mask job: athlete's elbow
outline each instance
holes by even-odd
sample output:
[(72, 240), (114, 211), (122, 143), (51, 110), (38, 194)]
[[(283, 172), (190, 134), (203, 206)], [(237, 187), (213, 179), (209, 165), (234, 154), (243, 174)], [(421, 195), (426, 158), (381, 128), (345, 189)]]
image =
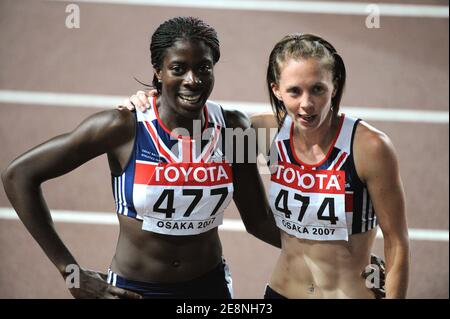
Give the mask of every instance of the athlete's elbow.
[(399, 249), (404, 250), (409, 250), (409, 238), (408, 231), (407, 229), (395, 232), (388, 233), (390, 232), (383, 232), (384, 243), (385, 249), (395, 250)]
[(257, 236), (258, 232), (258, 226), (253, 223), (244, 223), (245, 228), (247, 233), (248, 233), (256, 237), (259, 237)]
[(281, 242), (279, 233), (277, 229), (268, 228), (266, 223), (262, 222), (258, 222), (260, 223), (253, 223), (250, 225), (246, 225), (246, 231), (253, 236), (259, 239), (276, 247), (280, 248), (281, 246)]
[(16, 172), (14, 168), (14, 165), (10, 164), (8, 167), (2, 170), (1, 175), (2, 182), (5, 189), (6, 190), (8, 189), (14, 180), (14, 175), (15, 177)]
[(8, 167), (1, 172), (1, 177), (4, 188), (7, 194), (11, 192), (18, 187), (22, 180), (26, 180), (26, 178), (23, 173), (23, 168), (22, 170), (21, 165), (15, 162), (12, 162)]

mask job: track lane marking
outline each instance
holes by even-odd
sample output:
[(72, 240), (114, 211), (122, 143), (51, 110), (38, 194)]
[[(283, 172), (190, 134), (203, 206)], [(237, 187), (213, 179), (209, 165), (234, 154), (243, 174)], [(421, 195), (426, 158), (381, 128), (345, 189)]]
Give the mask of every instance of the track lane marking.
[[(91, 224), (98, 225), (118, 225), (118, 216), (114, 213), (81, 211), (59, 210), (52, 210), (51, 212), (54, 222), (63, 223)], [(409, 236), (411, 240), (432, 241), (438, 241), (449, 242), (449, 230), (423, 229), (419, 229), (409, 228)], [(224, 219), (223, 225), (219, 226), (219, 230), (223, 231), (240, 232), (245, 232), (245, 227), (241, 220), (235, 219)], [(0, 219), (9, 220), (20, 220), (15, 212), (12, 208), (2, 207), (0, 209)], [(376, 238), (383, 238), (380, 228), (378, 230)]]
[[(127, 96), (83, 94), (73, 94), (50, 92), (24, 91), (16, 90), (0, 90), (0, 107), (8, 107), (7, 103), (37, 105), (44, 105), (58, 107), (78, 107), (101, 108), (112, 108), (116, 105), (123, 103)], [(432, 110), (426, 111), (420, 110), (384, 108), (377, 108), (358, 106), (342, 106), (341, 111), (346, 114), (355, 117), (373, 121), (402, 122), (416, 122), (442, 124), (449, 124), (449, 111), (444, 111)], [(238, 101), (227, 101), (213, 100), (227, 109), (237, 109), (250, 114), (262, 112), (271, 112), (271, 106), (267, 103), (258, 103)]]
[(395, 4), (383, 3), (346, 2), (324, 1), (263, 1), (241, 0), (135, 0), (79, 0), (75, 1), (61, 0), (52, 0), (59, 2), (66, 2), (87, 3), (112, 5), (129, 5), (173, 7), (183, 7), (203, 9), (230, 10), (247, 10), (277, 12), (311, 13), (322, 14), (347, 15), (358, 15), (367, 16), (373, 9), (373, 5), (376, 5), (379, 10), (381, 16), (410, 17), (443, 18), (448, 18), (449, 14), (449, 6), (429, 5)]

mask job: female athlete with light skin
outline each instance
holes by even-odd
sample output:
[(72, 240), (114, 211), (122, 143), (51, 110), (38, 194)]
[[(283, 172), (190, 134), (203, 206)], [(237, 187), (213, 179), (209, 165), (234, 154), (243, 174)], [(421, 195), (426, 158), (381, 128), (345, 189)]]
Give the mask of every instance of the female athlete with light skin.
[[(32, 149), (15, 159), (2, 174), (2, 180), (8, 197), (23, 223), (64, 278), (68, 275), (66, 268), (70, 265), (77, 265), (80, 270), (80, 287), (68, 289), (75, 298), (230, 298), (232, 294), (226, 265), (222, 258), (222, 249), (217, 227), (223, 217), (223, 210), (233, 197), (248, 232), (280, 248), (280, 234), (274, 223), (255, 162), (236, 164), (226, 158), (215, 163), (210, 158), (219, 148), (220, 130), (226, 127), (247, 129), (251, 122), (240, 112), (222, 110), (217, 104), (207, 101), (214, 86), (214, 67), (220, 56), (219, 43), (215, 29), (198, 19), (189, 17), (177, 17), (164, 22), (153, 34), (150, 48), (155, 75), (153, 82), (161, 94), (153, 100), (152, 112), (131, 112), (120, 110), (109, 110), (92, 115), (71, 132), (56, 137)], [(40, 187), (43, 182), (67, 173), (102, 154), (107, 154), (120, 226), (120, 232), (114, 257), (111, 264), (107, 280), (103, 274), (80, 267), (55, 230), (51, 216)], [(201, 121), (203, 128), (212, 127), (211, 139), (198, 142), (193, 135), (193, 120)], [(170, 130), (183, 127), (189, 136), (173, 136)], [(184, 171), (181, 187), (172, 177)], [(200, 157), (192, 149), (194, 143)], [(193, 161), (186, 164), (186, 156)], [(179, 148), (180, 154), (171, 153)]]
[[(282, 230), (282, 252), (269, 281), (266, 295), (290, 298), (373, 298), (372, 294), (358, 274), (368, 262), (377, 229), (376, 224), (380, 225), (384, 239), (384, 253), (386, 261), (386, 298), (406, 298), (409, 276), (409, 242), (403, 188), (394, 147), (387, 135), (366, 123), (339, 113), (339, 107), (346, 79), (345, 63), (331, 44), (318, 36), (293, 34), (285, 37), (277, 43), (271, 53), (267, 73), (267, 86), (276, 116), (265, 114), (253, 116), (252, 123), (255, 128), (280, 127), (274, 149), (278, 154), (278, 160), (294, 167), (299, 172), (311, 174), (315, 169), (332, 174), (345, 173), (345, 193), (340, 216), (338, 201), (334, 202), (334, 212), (320, 216), (323, 194), (324, 190), (313, 191), (309, 200), (314, 204), (314, 196), (321, 195), (315, 204), (320, 205), (319, 211), (306, 225), (320, 225), (324, 231), (329, 230), (342, 231), (342, 236), (313, 236), (301, 235), (282, 225), (286, 220), (293, 221), (283, 215), (286, 208), (280, 200), (284, 191), (292, 195), (292, 188), (283, 185), (283, 180), (273, 172), (269, 200), (274, 212), (278, 211), (277, 224)], [(289, 198), (289, 210), (301, 210), (306, 202), (297, 201), (301, 197)], [(342, 229), (334, 228), (340, 221), (344, 224)], [(305, 196), (311, 194), (303, 189)], [(297, 197), (297, 188), (293, 192)]]
[[(379, 297), (384, 291), (368, 288), (361, 275), (369, 261), (381, 264), (370, 254), (379, 222), (384, 238), (385, 257), (387, 261), (385, 294), (387, 298), (405, 298), (409, 279), (409, 246), (403, 189), (394, 148), (386, 135), (363, 121), (356, 120), (339, 113), (339, 107), (345, 83), (345, 65), (333, 46), (318, 36), (306, 35), (287, 35), (274, 48), (270, 56), (267, 78), (269, 93), (275, 114), (257, 114), (251, 117), (252, 127), (258, 129), (278, 128), (279, 132), (276, 141), (266, 140), (266, 149), (277, 153), (278, 163), (272, 163), (274, 168), (269, 192), (271, 205), (282, 233), (282, 250), (266, 290), (265, 298), (368, 298)], [(280, 180), (283, 171), (276, 168), (278, 164), (299, 174), (314, 174), (313, 170), (320, 171), (323, 183), (325, 171), (332, 171), (331, 175), (340, 176), (331, 167), (340, 165), (339, 171), (345, 172), (345, 193), (332, 200), (323, 201), (325, 189), (312, 193), (304, 188), (297, 188)], [(131, 110), (134, 106), (144, 109), (149, 97), (157, 93), (153, 90), (148, 93), (140, 91), (123, 104)], [(289, 183), (293, 180), (289, 174)], [(334, 232), (340, 234), (333, 237)]]

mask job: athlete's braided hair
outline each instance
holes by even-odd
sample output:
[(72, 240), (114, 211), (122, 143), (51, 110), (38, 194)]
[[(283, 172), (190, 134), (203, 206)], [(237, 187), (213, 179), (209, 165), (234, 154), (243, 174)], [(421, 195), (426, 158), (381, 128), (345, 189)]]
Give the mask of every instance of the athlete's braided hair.
[[(176, 17), (166, 21), (160, 25), (152, 35), (150, 47), (151, 58), (151, 62), (155, 70), (161, 70), (165, 53), (168, 48), (172, 47), (175, 42), (179, 40), (190, 40), (194, 39), (202, 41), (211, 48), (213, 56), (213, 64), (217, 63), (220, 57), (220, 47), (217, 33), (214, 28), (198, 18), (190, 17)], [(158, 82), (156, 75), (153, 76), (153, 86), (161, 93), (162, 84)]]
[(282, 101), (278, 100), (272, 90), (271, 83), (279, 83), (282, 63), (286, 62), (289, 58), (298, 59), (305, 59), (313, 57), (321, 61), (323, 66), (327, 68), (332, 72), (334, 84), (336, 88), (336, 93), (331, 101), (332, 109), (334, 115), (338, 114), (346, 79), (346, 71), (344, 63), (341, 57), (333, 46), (329, 42), (318, 36), (310, 34), (291, 34), (286, 36), (277, 43), (270, 54), (266, 79), (270, 98), (270, 102), (275, 113), (280, 127), (286, 115), (286, 109)]

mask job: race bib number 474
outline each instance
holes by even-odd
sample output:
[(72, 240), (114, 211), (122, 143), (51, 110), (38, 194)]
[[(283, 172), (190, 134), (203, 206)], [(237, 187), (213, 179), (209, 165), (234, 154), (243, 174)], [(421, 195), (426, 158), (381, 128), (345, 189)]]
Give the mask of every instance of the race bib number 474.
[(279, 163), (272, 174), (269, 192), (271, 206), (278, 227), (288, 233), (302, 239), (319, 240), (348, 240), (348, 235), (345, 210), (345, 171), (301, 169), (299, 166), (288, 163)]

